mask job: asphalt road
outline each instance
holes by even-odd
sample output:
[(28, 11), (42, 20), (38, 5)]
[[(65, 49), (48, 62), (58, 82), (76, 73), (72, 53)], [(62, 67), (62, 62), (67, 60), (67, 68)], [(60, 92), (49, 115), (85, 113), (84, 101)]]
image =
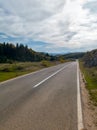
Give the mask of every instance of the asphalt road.
[(68, 63), (67, 63), (48, 68), (16, 79), (5, 82), (0, 84), (0, 130), (78, 130), (77, 127), (77, 97), (77, 62), (70, 62)]

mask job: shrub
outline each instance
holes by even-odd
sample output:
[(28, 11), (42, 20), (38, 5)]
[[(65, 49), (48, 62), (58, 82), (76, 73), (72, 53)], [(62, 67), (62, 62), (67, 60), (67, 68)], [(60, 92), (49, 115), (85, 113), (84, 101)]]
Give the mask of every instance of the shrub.
[(6, 68), (2, 68), (0, 71), (3, 72), (10, 72), (12, 70), (10, 68), (4, 67)]
[(50, 62), (45, 60), (44, 59), (41, 63), (41, 65), (45, 67), (49, 67), (50, 66)]

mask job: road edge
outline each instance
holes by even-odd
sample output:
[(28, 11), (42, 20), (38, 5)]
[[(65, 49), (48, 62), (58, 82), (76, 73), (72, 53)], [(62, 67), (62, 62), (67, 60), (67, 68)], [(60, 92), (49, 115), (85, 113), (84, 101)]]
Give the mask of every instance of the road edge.
[(81, 87), (82, 99), (83, 109), (83, 113), (84, 125), (86, 129), (84, 130), (91, 130), (89, 129), (93, 130), (97, 130), (97, 114), (96, 116), (97, 111), (97, 107), (93, 105), (92, 100), (91, 102), (89, 92), (86, 88), (86, 81), (83, 73), (80, 69), (80, 77)]
[(79, 62), (77, 59), (77, 110), (78, 124), (78, 130), (86, 130), (84, 128), (83, 119), (82, 106), (81, 94), (80, 85), (80, 80), (79, 67)]

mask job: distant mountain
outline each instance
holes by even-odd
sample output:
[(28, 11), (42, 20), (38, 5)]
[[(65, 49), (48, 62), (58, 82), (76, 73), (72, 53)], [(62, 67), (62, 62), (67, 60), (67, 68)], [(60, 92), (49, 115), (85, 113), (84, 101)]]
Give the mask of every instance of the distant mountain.
[(88, 67), (92, 67), (97, 66), (97, 49), (96, 49), (94, 50), (93, 50), (89, 52), (86, 53), (83, 58), (84, 64), (84, 65)]
[(65, 59), (77, 59), (81, 58), (86, 54), (83, 52), (74, 52), (76, 53), (71, 53), (65, 54), (63, 55)]

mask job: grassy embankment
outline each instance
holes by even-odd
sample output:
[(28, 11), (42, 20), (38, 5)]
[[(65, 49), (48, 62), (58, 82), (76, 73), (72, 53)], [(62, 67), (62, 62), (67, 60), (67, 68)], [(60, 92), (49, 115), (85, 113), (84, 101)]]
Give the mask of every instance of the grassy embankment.
[(84, 75), (86, 82), (86, 87), (88, 90), (90, 95), (90, 99), (94, 102), (92, 103), (97, 106), (97, 67), (93, 67), (89, 68), (84, 66), (82, 61), (81, 63), (80, 61), (80, 68)]
[(60, 63), (63, 63), (61, 62), (56, 62), (58, 61), (54, 62), (46, 61), (42, 61), (40, 62), (16, 62), (11, 64), (7, 63), (3, 64), (0, 63), (0, 82), (13, 78), (21, 75), (36, 71), (44, 68), (56, 65)]

